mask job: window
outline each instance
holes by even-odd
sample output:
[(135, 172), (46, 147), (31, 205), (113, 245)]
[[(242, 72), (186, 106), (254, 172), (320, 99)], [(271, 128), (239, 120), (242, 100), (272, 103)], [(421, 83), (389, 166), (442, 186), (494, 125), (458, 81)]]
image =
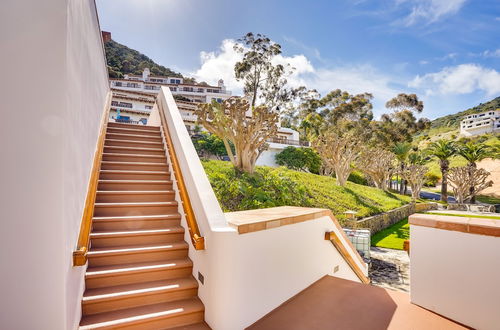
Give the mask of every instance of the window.
[(158, 86), (146, 85), (145, 84), (145, 89), (148, 90), (158, 90), (159, 88)]
[(126, 87), (137, 88), (140, 86), (136, 83), (128, 83), (127, 82)]
[(177, 91), (177, 88), (175, 87), (169, 87), (171, 91)]
[(114, 82), (114, 85), (117, 86), (121, 87), (122, 86), (122, 82)]
[(154, 107), (147, 105), (146, 104), (145, 109), (151, 109)]
[(132, 103), (123, 102), (113, 101), (112, 100), (111, 105), (114, 106), (118, 107), (133, 108)]
[(181, 90), (188, 92), (193, 92), (194, 89), (191, 87), (183, 87), (183, 89)]
[(180, 84), (181, 83), (180, 79), (170, 79), (170, 83), (173, 84)]
[(204, 92), (204, 89), (203, 88), (199, 88), (198, 87), (197, 92), (202, 93)]

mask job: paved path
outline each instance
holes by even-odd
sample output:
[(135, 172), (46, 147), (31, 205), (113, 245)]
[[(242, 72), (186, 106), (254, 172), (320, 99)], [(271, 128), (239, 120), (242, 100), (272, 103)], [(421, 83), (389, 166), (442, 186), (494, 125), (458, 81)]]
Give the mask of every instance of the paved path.
[(409, 266), (410, 260), (408, 255), (405, 251), (382, 248), (375, 247), (371, 247), (370, 253), (371, 255), (371, 267), (369, 273), (373, 285), (381, 287), (400, 291), (409, 293), (409, 286), (410, 282), (409, 273)]

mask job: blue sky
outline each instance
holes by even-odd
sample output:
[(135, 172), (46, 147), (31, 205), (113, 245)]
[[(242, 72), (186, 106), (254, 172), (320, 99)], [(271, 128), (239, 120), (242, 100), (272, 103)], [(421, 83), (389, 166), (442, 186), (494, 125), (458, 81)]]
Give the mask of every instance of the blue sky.
[(289, 80), (292, 85), (305, 85), (324, 94), (333, 89), (339, 88), (353, 93), (370, 92), (374, 94), (374, 110), (377, 116), (386, 111), (384, 103), (399, 92), (414, 92), (425, 101), (424, 116), (433, 118), (463, 110), (500, 95), (500, 1), (488, 0), (416, 0), (290, 1), (258, 0), (246, 1), (212, 0), (97, 0), (101, 29), (111, 32), (114, 40), (140, 51), (159, 63), (202, 81), (214, 83), (221, 77), (237, 95), (242, 86), (232, 77), (232, 66), (239, 56), (232, 51), (233, 41), (248, 32), (263, 33), (282, 45), (283, 55), (278, 61), (290, 62), (296, 70)]

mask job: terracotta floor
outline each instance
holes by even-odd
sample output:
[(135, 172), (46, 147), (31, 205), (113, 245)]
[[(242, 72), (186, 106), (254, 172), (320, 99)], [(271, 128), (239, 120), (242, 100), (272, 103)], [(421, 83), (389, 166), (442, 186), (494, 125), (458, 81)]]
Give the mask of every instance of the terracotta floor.
[(246, 329), (254, 330), (269, 329), (303, 330), (344, 329), (352, 330), (401, 329), (423, 330), (434, 329), (465, 329), (464, 327), (427, 310), (410, 303), (408, 294), (329, 276), (325, 276)]

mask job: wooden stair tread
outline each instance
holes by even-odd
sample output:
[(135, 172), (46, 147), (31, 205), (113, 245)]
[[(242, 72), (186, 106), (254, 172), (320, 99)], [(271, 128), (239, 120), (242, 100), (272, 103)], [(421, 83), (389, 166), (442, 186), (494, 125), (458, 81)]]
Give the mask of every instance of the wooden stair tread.
[[(104, 156), (121, 156), (128, 157), (147, 158), (166, 158), (166, 156), (164, 155), (157, 155), (139, 154), (130, 154), (124, 153), (126, 154), (118, 153), (108, 153), (104, 152), (103, 155)], [(151, 164), (149, 163), (148, 163), (146, 164)]]
[(142, 206), (146, 207), (151, 206), (176, 206), (179, 204), (175, 201), (167, 201), (165, 202), (110, 202), (106, 203), (106, 202), (95, 203), (96, 208), (97, 207), (118, 207), (137, 206)]
[(151, 191), (145, 190), (141, 191), (141, 190), (136, 191), (132, 191), (128, 190), (129, 191), (115, 190), (117, 191), (109, 190), (103, 190), (101, 191), (99, 190), (95, 193), (100, 194), (119, 194), (123, 195), (132, 194), (175, 194), (175, 190), (149, 190)]
[(132, 180), (124, 179), (126, 180), (112, 179), (99, 179), (99, 182), (108, 183), (142, 183), (140, 184), (148, 183), (152, 184), (165, 183), (172, 183), (172, 180), (152, 180), (148, 179), (144, 180)]
[(109, 276), (126, 273), (133, 273), (166, 269), (170, 269), (192, 267), (192, 262), (188, 257), (183, 259), (179, 259), (159, 261), (136, 263), (113, 265), (99, 266), (95, 266), (87, 268), (86, 275), (85, 273), (86, 278), (92, 277)]
[(204, 307), (201, 301), (197, 298), (193, 298), (189, 299), (152, 305), (143, 306), (122, 310), (102, 313), (93, 315), (83, 316), (80, 325), (80, 330), (93, 329), (104, 327), (117, 327), (132, 324), (138, 324), (149, 321), (153, 319), (167, 318), (204, 311)]
[(153, 166), (168, 166), (164, 163), (160, 163), (144, 162), (130, 162), (112, 161), (102, 161), (101, 164), (120, 165), (141, 165), (148, 166), (146, 165)]
[(166, 150), (162, 147), (163, 148), (152, 148), (136, 147), (118, 146), (109, 146), (105, 145), (104, 148), (107, 149), (129, 150), (140, 151), (164, 151)]
[(150, 235), (157, 235), (170, 234), (183, 233), (185, 229), (181, 226), (171, 226), (173, 227), (159, 229), (143, 230), (138, 230), (116, 231), (93, 231), (90, 235), (91, 238), (97, 238), (118, 237), (125, 237), (137, 235), (137, 236)]
[(189, 248), (188, 244), (184, 241), (180, 241), (178, 242), (155, 244), (138, 245), (111, 247), (103, 247), (91, 248), (88, 252), (89, 257), (97, 256), (110, 255), (125, 254), (147, 252), (152, 252), (162, 250), (168, 250), (185, 249)]
[(116, 135), (121, 136), (127, 137), (144, 138), (142, 137), (151, 138), (156, 138), (161, 140), (161, 135), (156, 136), (139, 134), (139, 133), (134, 134), (130, 133), (120, 132), (121, 133), (115, 132), (107, 132), (106, 137), (109, 135), (116, 136)]
[(185, 278), (181, 278), (150, 282), (138, 283), (117, 286), (91, 289), (86, 290), (83, 296), (83, 303), (89, 303), (98, 300), (106, 300), (121, 299), (128, 296), (146, 294), (162, 291), (171, 291), (182, 290), (190, 288), (197, 288), (199, 283), (192, 277), (187, 277)]
[(122, 216), (107, 216), (93, 217), (93, 221), (115, 221), (136, 220), (153, 220), (172, 219), (176, 219), (180, 218), (180, 214), (175, 214), (153, 215), (144, 215)]
[(167, 171), (151, 171), (131, 170), (102, 170), (101, 168), (100, 173), (108, 173), (127, 174), (164, 174), (166, 175), (171, 173)]

